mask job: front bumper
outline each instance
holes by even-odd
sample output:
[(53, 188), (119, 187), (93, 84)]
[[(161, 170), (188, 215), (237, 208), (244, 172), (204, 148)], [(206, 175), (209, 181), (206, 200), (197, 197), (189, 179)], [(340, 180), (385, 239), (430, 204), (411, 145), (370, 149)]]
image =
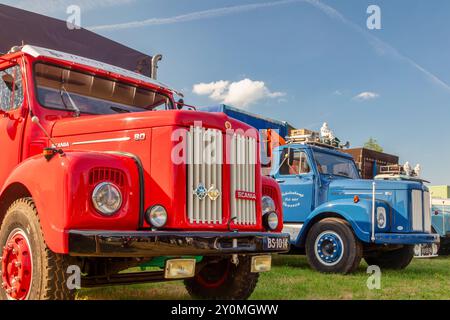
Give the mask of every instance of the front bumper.
[(404, 234), (396, 233), (375, 233), (375, 243), (380, 244), (394, 244), (413, 245), (420, 244), (439, 243), (440, 239), (439, 240), (439, 235), (435, 234), (419, 233), (402, 233)]
[(115, 231), (91, 231), (71, 230), (69, 234), (69, 254), (73, 256), (104, 257), (147, 257), (170, 256), (210, 256), (219, 255), (280, 253), (289, 251), (289, 234), (257, 232), (184, 232), (162, 231), (135, 231), (131, 232)]

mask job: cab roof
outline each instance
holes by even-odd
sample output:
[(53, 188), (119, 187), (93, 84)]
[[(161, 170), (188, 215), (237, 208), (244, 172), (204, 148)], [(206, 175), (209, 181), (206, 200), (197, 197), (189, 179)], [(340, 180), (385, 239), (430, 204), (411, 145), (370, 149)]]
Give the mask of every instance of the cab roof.
[(170, 87), (162, 83), (144, 75), (116, 66), (84, 57), (51, 49), (30, 45), (26, 45), (21, 48), (21, 52), (36, 58), (48, 58), (58, 60), (67, 63), (83, 65), (93, 68), (102, 70), (144, 82), (156, 86), (163, 88), (169, 91), (173, 91)]

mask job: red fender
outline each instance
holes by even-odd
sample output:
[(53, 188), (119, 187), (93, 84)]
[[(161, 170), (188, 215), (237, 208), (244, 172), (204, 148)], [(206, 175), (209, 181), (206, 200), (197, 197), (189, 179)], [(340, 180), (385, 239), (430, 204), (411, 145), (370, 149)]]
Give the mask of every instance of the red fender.
[[(41, 155), (29, 158), (16, 167), (8, 178), (2, 190), (2, 196), (9, 186), (19, 183), (27, 188), (33, 199), (37, 208), (44, 237), (47, 245), (54, 253), (68, 254), (68, 230), (75, 229), (137, 230), (139, 222), (139, 186), (131, 183), (139, 180), (139, 172), (137, 163), (133, 158), (126, 155), (94, 152), (68, 151), (63, 155), (56, 155), (49, 162)], [(94, 208), (91, 201), (91, 194), (95, 187), (94, 183), (101, 181), (112, 181), (106, 175), (97, 177), (93, 182), (94, 171), (102, 170), (110, 172), (121, 173), (123, 178), (122, 193), (124, 199), (121, 209), (114, 217), (108, 218), (101, 216)], [(116, 169), (112, 171), (103, 169)]]

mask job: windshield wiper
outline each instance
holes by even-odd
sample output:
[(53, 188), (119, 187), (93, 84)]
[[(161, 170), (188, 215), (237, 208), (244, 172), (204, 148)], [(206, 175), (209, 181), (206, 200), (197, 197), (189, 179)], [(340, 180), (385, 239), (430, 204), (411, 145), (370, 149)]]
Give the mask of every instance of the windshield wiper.
[(132, 111), (124, 109), (118, 107), (112, 106), (110, 106), (110, 109), (118, 113), (129, 113)]
[[(81, 113), (80, 109), (77, 106), (69, 93), (65, 88), (66, 87), (62, 86), (60, 92), (61, 99), (63, 104), (66, 109), (72, 109), (75, 113), (74, 112), (74, 117), (79, 117)], [(66, 94), (71, 104), (72, 108), (69, 108), (66, 103), (64, 98), (64, 94)]]

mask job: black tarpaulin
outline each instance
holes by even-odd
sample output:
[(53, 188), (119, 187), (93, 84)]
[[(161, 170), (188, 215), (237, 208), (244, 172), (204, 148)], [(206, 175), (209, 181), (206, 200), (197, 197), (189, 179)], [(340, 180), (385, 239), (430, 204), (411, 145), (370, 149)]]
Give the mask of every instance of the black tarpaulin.
[(38, 46), (70, 53), (100, 61), (144, 74), (150, 77), (151, 67), (151, 57), (111, 40), (84, 29), (76, 30), (70, 30), (67, 26), (66, 22), (31, 12), (0, 4), (0, 52), (5, 53), (9, 51), (11, 47), (26, 44)]

